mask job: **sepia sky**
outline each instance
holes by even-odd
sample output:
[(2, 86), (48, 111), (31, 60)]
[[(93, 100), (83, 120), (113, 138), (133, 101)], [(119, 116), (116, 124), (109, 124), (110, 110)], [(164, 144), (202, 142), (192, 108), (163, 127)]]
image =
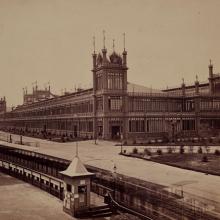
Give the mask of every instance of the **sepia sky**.
[(186, 84), (193, 83), (197, 73), (200, 81), (207, 81), (209, 58), (213, 60), (215, 72), (220, 72), (220, 0), (214, 0), (91, 0), (4, 0), (0, 0), (0, 96), (6, 96), (8, 106), (22, 104), (22, 88), (27, 86), (29, 93), (32, 89), (32, 83), (37, 80), (39, 88), (44, 88), (44, 84), (50, 81), (52, 91), (56, 94), (60, 94), (65, 87), (69, 91), (73, 91), (75, 86), (86, 87), (92, 86), (92, 36), (96, 35), (96, 47), (99, 51), (102, 47), (102, 30), (106, 30), (106, 44), (108, 53), (112, 53), (112, 41), (114, 37), (116, 51), (121, 53), (123, 49), (123, 42), (122, 33), (126, 32), (126, 48), (128, 52), (128, 81), (154, 88), (165, 88), (179, 85), (184, 77)]

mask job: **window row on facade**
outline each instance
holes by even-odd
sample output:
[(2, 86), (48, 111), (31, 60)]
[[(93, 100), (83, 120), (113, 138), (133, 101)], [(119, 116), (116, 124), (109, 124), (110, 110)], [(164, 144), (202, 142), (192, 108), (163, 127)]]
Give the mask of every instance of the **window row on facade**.
[(145, 118), (130, 118), (129, 121), (129, 132), (143, 132), (148, 133), (161, 132), (165, 132), (172, 129), (175, 129), (176, 133), (177, 131), (186, 130), (195, 130), (195, 120), (193, 119), (181, 119), (183, 120), (178, 119), (174, 120), (170, 119), (154, 118), (149, 119)]
[(89, 113), (93, 112), (93, 106), (92, 102), (88, 101), (87, 102), (75, 104), (70, 104), (65, 106), (61, 106), (48, 108), (36, 110), (30, 111), (18, 112), (14, 112), (10, 113), (10, 116), (13, 117), (23, 117), (42, 116), (54, 115), (69, 114), (85, 113)]
[(180, 100), (172, 100), (160, 99), (142, 98), (133, 97), (129, 98), (129, 111), (134, 112), (148, 112), (152, 111), (161, 112), (165, 112), (163, 111), (169, 112), (194, 111), (194, 101), (188, 100), (184, 101)]
[[(104, 89), (115, 90), (122, 90), (123, 88), (123, 77), (122, 73), (108, 73), (104, 74), (98, 73), (96, 79), (97, 89), (100, 90)], [(104, 78), (106, 77), (107, 79)]]
[(211, 100), (213, 99), (209, 100), (204, 100), (204, 99), (200, 101), (200, 110), (203, 111), (207, 111), (212, 110), (210, 111), (215, 110), (213, 111), (217, 110), (216, 111), (220, 110), (220, 100)]
[(33, 121), (22, 121), (11, 123), (11, 126), (17, 127), (24, 128), (27, 130), (31, 129), (50, 130), (64, 130), (73, 131), (80, 132), (78, 131), (87, 132), (92, 132), (93, 130), (93, 120), (91, 119), (84, 119), (80, 120), (51, 120), (43, 121), (39, 120)]

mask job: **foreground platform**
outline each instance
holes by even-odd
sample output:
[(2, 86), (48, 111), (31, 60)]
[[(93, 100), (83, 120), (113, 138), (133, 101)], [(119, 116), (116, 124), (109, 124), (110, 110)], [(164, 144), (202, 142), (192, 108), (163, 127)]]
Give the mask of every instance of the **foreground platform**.
[[(220, 213), (220, 177), (211, 175), (206, 175), (202, 173), (177, 168), (149, 161), (134, 158), (130, 158), (119, 155), (121, 148), (120, 146), (115, 146), (115, 142), (100, 141), (96, 144), (92, 140), (80, 142), (78, 144), (79, 154), (82, 161), (86, 164), (112, 171), (115, 163), (117, 169), (116, 172), (129, 176), (160, 184), (166, 186), (167, 190), (179, 193), (183, 189), (183, 194), (186, 199), (196, 205), (201, 207), (205, 210), (209, 210), (215, 212)], [(72, 160), (75, 154), (76, 143), (59, 143), (27, 137), (23, 137), (23, 141), (27, 146), (1, 141), (0, 144), (1, 144), (33, 151), (66, 159)], [(15, 135), (12, 135), (13, 142), (19, 141), (20, 137)], [(1, 139), (7, 139), (7, 134), (5, 133), (1, 133)]]
[(16, 179), (10, 176), (0, 173), (0, 196), (1, 194), (0, 201), (0, 219), (5, 220), (21, 219), (24, 220), (60, 220), (58, 219), (67, 220), (75, 220), (63, 212), (62, 205), (62, 201), (47, 193), (29, 184), (22, 181)]

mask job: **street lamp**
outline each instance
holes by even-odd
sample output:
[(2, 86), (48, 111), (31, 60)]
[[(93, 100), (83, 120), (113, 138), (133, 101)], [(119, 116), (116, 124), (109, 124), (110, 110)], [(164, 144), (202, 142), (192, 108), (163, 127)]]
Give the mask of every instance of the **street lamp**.
[(116, 174), (117, 169), (116, 164), (114, 164), (113, 171), (114, 185), (114, 200), (116, 196), (116, 182), (117, 172)]
[(121, 134), (121, 153), (122, 155), (122, 151), (123, 141), (123, 134)]

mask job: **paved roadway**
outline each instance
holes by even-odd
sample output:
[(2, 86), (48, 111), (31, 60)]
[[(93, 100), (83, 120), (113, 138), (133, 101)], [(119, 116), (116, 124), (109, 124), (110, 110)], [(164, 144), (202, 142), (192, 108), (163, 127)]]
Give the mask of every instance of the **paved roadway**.
[[(211, 210), (220, 214), (220, 177), (212, 175), (206, 175), (202, 173), (182, 169), (140, 159), (127, 157), (119, 155), (120, 150), (120, 146), (115, 146), (115, 143), (107, 141), (99, 141), (96, 146), (93, 141), (83, 141), (78, 143), (79, 155), (82, 161), (86, 164), (112, 171), (115, 163), (118, 171), (116, 172), (126, 175), (167, 186), (167, 190), (179, 190), (183, 189), (185, 198), (193, 198), (193, 201), (196, 200), (196, 204), (206, 210)], [(23, 142), (29, 142), (32, 146), (27, 146), (15, 144), (10, 144), (0, 140), (0, 144), (4, 144), (29, 150), (71, 160), (72, 160), (75, 155), (76, 143), (59, 143), (28, 137), (24, 137)], [(13, 141), (19, 140), (19, 136), (12, 135)], [(1, 132), (0, 138), (6, 138), (6, 134)], [(183, 185), (175, 188), (175, 184)]]

